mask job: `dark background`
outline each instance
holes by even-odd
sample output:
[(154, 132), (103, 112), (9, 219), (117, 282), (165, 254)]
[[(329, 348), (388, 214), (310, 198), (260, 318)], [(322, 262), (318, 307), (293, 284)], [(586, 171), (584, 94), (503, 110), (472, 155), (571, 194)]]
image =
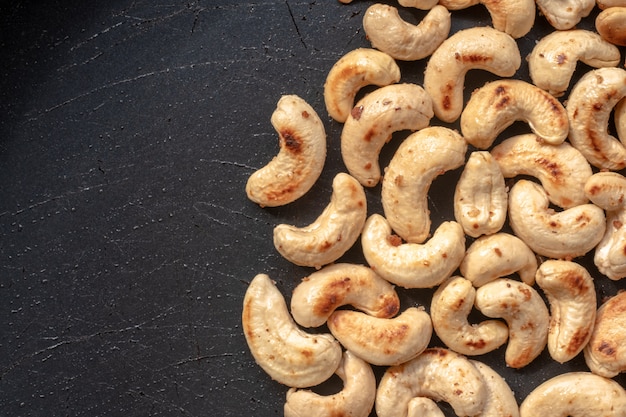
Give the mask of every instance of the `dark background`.
[[(269, 273), (287, 298), (298, 281), (312, 270), (291, 265), (276, 252), (270, 239), (274, 225), (285, 222), (303, 226), (313, 221), (329, 201), (333, 175), (345, 170), (338, 150), (341, 125), (328, 118), (323, 102), (323, 84), (328, 70), (345, 52), (369, 44), (362, 30), (362, 17), (371, 0), (345, 5), (333, 0), (119, 1), (90, 2), (71, 0), (2, 2), (0, 19), (0, 416), (198, 416), (281, 415), (286, 387), (272, 381), (253, 361), (241, 330), (241, 306), (248, 282), (258, 273)], [(328, 135), (328, 157), (321, 178), (307, 195), (286, 207), (262, 209), (247, 199), (243, 188), (249, 175), (269, 161), (278, 151), (278, 139), (268, 120), (282, 94), (299, 94), (320, 113)], [(538, 384), (554, 374), (586, 367), (580, 357), (565, 365), (557, 365), (546, 353), (521, 371), (505, 369), (502, 348), (485, 357), (476, 357), (502, 372), (520, 400)], [(460, 170), (435, 180), (430, 197), (433, 227), (452, 217), (452, 189)], [(483, 6), (453, 13), (453, 29), (491, 23)], [(615, 294), (624, 284), (611, 282), (594, 271), (589, 257), (579, 260), (594, 273), (600, 299)], [(524, 58), (539, 37), (551, 30), (539, 15), (533, 34), (518, 40)], [(432, 290), (401, 291), (403, 307), (429, 304)], [(401, 63), (403, 81), (421, 83), (424, 63)], [(399, 132), (381, 154), (381, 164), (386, 164), (405, 133)], [(381, 212), (378, 186), (368, 191), (369, 213)], [(467, 94), (492, 76), (476, 71), (468, 81)], [(364, 263), (358, 244), (341, 260)], [(401, 15), (415, 24), (426, 12), (403, 10)], [(336, 379), (315, 390), (325, 393), (339, 389)], [(527, 129), (523, 124), (516, 124), (502, 136)], [(525, 60), (516, 78), (527, 77)], [(580, 26), (593, 27), (592, 16)]]

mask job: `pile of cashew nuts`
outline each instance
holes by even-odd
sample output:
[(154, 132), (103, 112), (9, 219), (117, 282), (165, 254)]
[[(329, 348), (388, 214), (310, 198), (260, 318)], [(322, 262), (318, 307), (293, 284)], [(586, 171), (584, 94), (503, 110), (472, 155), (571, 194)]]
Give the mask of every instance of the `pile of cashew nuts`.
[[(399, 6), (428, 11), (417, 26), (404, 20), (395, 6), (374, 3), (363, 15), (363, 29), (373, 48), (359, 48), (345, 54), (330, 68), (323, 88), (327, 116), (342, 124), (341, 155), (346, 170), (333, 177), (331, 201), (311, 225), (277, 224), (272, 235), (275, 249), (292, 264), (315, 269), (298, 283), (291, 295), (290, 306), (268, 274), (260, 273), (252, 279), (244, 297), (242, 320), (244, 334), (255, 361), (273, 379), (289, 387), (284, 408), (285, 417), (326, 416), (368, 417), (374, 410), (379, 417), (444, 416), (436, 402), (446, 401), (458, 416), (626, 416), (626, 390), (612, 378), (626, 371), (626, 291), (598, 300), (594, 280), (626, 278), (626, 178), (620, 171), (626, 168), (626, 75), (620, 48), (626, 45), (626, 0), (464, 0), (399, 0)], [(245, 188), (248, 198), (262, 207), (286, 206), (306, 194), (322, 174), (327, 150), (325, 126), (317, 111), (299, 96), (284, 95), (270, 119), (279, 137), (280, 153), (250, 176)], [(509, 384), (493, 369), (472, 357), (486, 354), (505, 346), (505, 365), (518, 370), (530, 364), (546, 349), (553, 360), (563, 364), (582, 354), (589, 371), (565, 372), (538, 385), (519, 405)], [(462, 170), (453, 193), (454, 217), (432, 229), (429, 207), (429, 190), (436, 177), (456, 169)], [(493, 25), (462, 29), (450, 35), (453, 11), (479, 4), (488, 9)], [(538, 12), (556, 29), (538, 41), (528, 56), (522, 58), (516, 40), (530, 32)], [(430, 306), (401, 307), (397, 289), (435, 289)], [(422, 85), (402, 81), (398, 61), (415, 61), (427, 59)], [(484, 83), (464, 101), (464, 80), (474, 68), (490, 72), (500, 79)], [(381, 150), (398, 131), (409, 131), (385, 168), (379, 165)], [(344, 382), (341, 391), (323, 396), (310, 389), (335, 375)], [(366, 190), (379, 186), (383, 213), (368, 213)], [(360, 241), (366, 265), (343, 262), (341, 257)], [(600, 8), (594, 31), (575, 28), (596, 7)], [(599, 274), (594, 276), (576, 260), (591, 253)], [(514, 122), (526, 123), (527, 133), (501, 137)], [(528, 62), (530, 80), (514, 79), (523, 59)], [(572, 82), (579, 60), (590, 69)], [(470, 316), (476, 310), (488, 319), (472, 324)], [(459, 124), (459, 130), (432, 123), (436, 120)], [(371, 367), (387, 367), (378, 382)], [(433, 333), (445, 346), (429, 347)], [(362, 95), (365, 86), (375, 87)]]

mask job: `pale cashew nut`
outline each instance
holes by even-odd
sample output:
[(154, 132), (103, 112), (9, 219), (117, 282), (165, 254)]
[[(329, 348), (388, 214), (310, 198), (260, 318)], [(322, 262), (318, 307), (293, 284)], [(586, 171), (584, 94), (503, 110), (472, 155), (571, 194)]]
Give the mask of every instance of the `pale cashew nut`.
[(398, 0), (399, 4), (404, 7), (411, 7), (416, 8), (422, 10), (429, 10), (436, 6), (439, 0)]
[(626, 392), (617, 381), (601, 377), (588, 372), (568, 372), (548, 379), (533, 390), (529, 394), (520, 405), (520, 417), (550, 416), (555, 417), (562, 417), (621, 416), (626, 415)]
[(361, 312), (350, 310), (337, 310), (329, 318), (327, 324), (330, 331), (333, 335), (344, 347), (370, 364), (380, 366), (397, 365), (414, 358), (426, 349), (430, 341), (432, 333), (432, 324), (429, 314), (422, 308), (410, 307), (394, 318), (376, 318)]
[(597, 0), (536, 0), (536, 3), (541, 13), (550, 24), (554, 28), (561, 31), (571, 29), (583, 19), (589, 15), (595, 6)]
[(626, 98), (622, 98), (617, 104), (614, 109), (614, 121), (616, 133), (618, 138), (622, 143), (626, 143)]
[(401, 77), (400, 69), (394, 59), (386, 53), (369, 48), (358, 48), (345, 54), (331, 67), (324, 84), (324, 98), (327, 111), (334, 120), (344, 123), (353, 108), (356, 96), (361, 89), (368, 85), (386, 86), (398, 82)]
[(464, 355), (481, 355), (493, 351), (505, 343), (508, 338), (508, 327), (504, 322), (497, 320), (486, 320), (477, 324), (468, 323), (468, 317), (474, 305), (476, 290), (470, 281), (460, 276), (454, 276), (442, 283), (432, 297), (430, 312), (434, 330), (437, 335), (448, 348)]
[(461, 114), (460, 124), (462, 133), (468, 143), (480, 149), (487, 149), (492, 145), (499, 134), (516, 121), (523, 121), (528, 123), (530, 130), (547, 143), (554, 145), (562, 143), (567, 137), (569, 129), (569, 124), (566, 111), (562, 104), (553, 96), (544, 90), (525, 81), (511, 79), (489, 82), (474, 91)]
[(248, 198), (263, 207), (270, 207), (286, 205), (301, 197), (310, 190), (321, 174), (326, 158), (326, 135), (323, 123), (313, 108), (301, 98), (295, 95), (286, 95), (281, 97), (271, 117), (271, 122), (279, 137), (280, 151), (267, 165), (256, 171), (249, 177), (245, 188)]
[(393, 317), (399, 310), (399, 298), (393, 286), (368, 267), (363, 265), (344, 263), (339, 263), (326, 266), (304, 278), (294, 289), (291, 300), (291, 312), (295, 321), (303, 327), (317, 327), (323, 325), (336, 308), (346, 305), (350, 305), (375, 317), (388, 318)]
[(433, 115), (432, 100), (423, 88), (415, 84), (404, 83), (391, 85), (378, 88), (357, 102), (350, 115), (344, 125), (341, 136), (341, 155), (348, 172), (358, 179), (361, 184), (368, 187), (373, 187), (380, 181), (381, 173), (378, 158), (381, 150), (385, 143), (391, 139), (394, 132), (402, 130), (415, 131), (428, 126)]
[(469, 247), (460, 265), (460, 273), (476, 287), (482, 286), (499, 278), (517, 273), (522, 281), (530, 286), (534, 284), (536, 271), (538, 266), (537, 259), (533, 251), (519, 238), (511, 234), (502, 232), (491, 235), (478, 237)]
[(463, 138), (457, 131), (441, 126), (431, 126), (409, 135), (400, 145), (389, 163), (382, 181), (381, 198), (383, 209), (386, 217), (393, 230), (406, 241), (412, 243), (422, 243), (429, 236), (431, 223), (428, 205), (428, 192), (432, 182), (436, 177), (448, 171), (460, 167), (465, 161), (467, 144)]
[[(619, 48), (606, 41), (596, 32), (580, 29), (572, 29), (561, 31), (554, 31), (539, 40), (527, 58), (530, 78), (535, 85), (547, 91), (555, 97), (562, 97), (568, 88), (579, 61), (594, 68), (609, 67), (614, 67), (618, 65), (621, 58)], [(556, 0), (547, 0), (557, 4)]]
[(492, 149), (491, 153), (498, 164), (505, 178), (511, 178), (521, 175), (528, 175), (539, 179), (548, 196), (550, 202), (562, 208), (568, 208), (587, 203), (588, 199), (584, 191), (584, 185), (593, 173), (590, 165), (581, 152), (566, 142), (556, 145), (547, 144), (534, 134), (522, 134), (504, 140)]
[(449, 35), (451, 24), (451, 16), (449, 11), (441, 5), (435, 5), (426, 15), (418, 25), (414, 25), (402, 19), (398, 13), (398, 9), (392, 6), (378, 3), (372, 5), (367, 9), (363, 18), (363, 27), (367, 38), (371, 43), (373, 47), (382, 51), (399, 60), (411, 61), (423, 59), (431, 55)]
[(425, 397), (416, 397), (411, 399), (408, 404), (407, 417), (445, 417), (444, 413), (440, 409), (435, 401)]
[(599, 13), (595, 21), (595, 27), (599, 34), (607, 41), (615, 45), (626, 46), (626, 5), (621, 6), (616, 6), (607, 8)]
[(502, 318), (507, 322), (509, 329), (509, 339), (505, 354), (505, 361), (508, 366), (518, 369), (530, 364), (546, 347), (549, 323), (549, 313), (548, 308), (539, 294), (534, 288), (522, 282), (506, 278), (501, 278), (483, 285), (476, 290), (475, 307), (488, 317), (497, 318)]
[(249, 348), (257, 364), (274, 380), (291, 387), (309, 387), (318, 385), (332, 376), (341, 360), (342, 354), (341, 346), (331, 334), (309, 334), (300, 329), (293, 320), (282, 295), (267, 274), (257, 274), (250, 283), (244, 296), (242, 316), (243, 331)]
[(485, 406), (488, 393), (486, 386), (481, 374), (468, 358), (451, 350), (440, 348), (428, 348), (417, 357), (403, 364), (388, 368), (382, 377), (376, 395), (375, 409), (378, 417), (406, 417), (409, 402), (416, 397), (425, 397), (438, 401), (444, 401), (450, 404), (457, 416), (479, 416)]
[(484, 409), (479, 417), (519, 417), (519, 408), (514, 393), (504, 378), (497, 373), (494, 369), (484, 363), (474, 360), (469, 360), (481, 373), (486, 385), (488, 392), (487, 401)]
[(546, 192), (540, 185), (528, 180), (521, 179), (511, 189), (509, 193), (509, 223), (515, 234), (521, 239), (535, 252), (540, 255), (557, 259), (572, 259), (584, 255), (594, 248), (603, 237), (606, 227), (606, 221), (604, 211), (594, 204), (583, 204), (558, 212), (550, 208), (550, 203)]
[(387, 281), (405, 288), (430, 288), (439, 284), (447, 278), (455, 271), (465, 254), (465, 238), (462, 228), (455, 222), (443, 222), (436, 230), (431, 238), (425, 244), (407, 243), (402, 243), (401, 238), (393, 234), (391, 227), (384, 217), (378, 214), (372, 214), (366, 221), (362, 234), (361, 241), (364, 256), (371, 268)]
[(596, 295), (594, 281), (586, 268), (574, 262), (559, 260), (547, 260), (541, 264), (537, 271), (536, 282), (543, 291), (549, 301), (551, 314), (547, 346), (551, 357), (559, 363), (563, 363), (572, 359), (580, 353), (588, 342), (592, 332), (596, 313)]
[(513, 76), (521, 64), (521, 55), (517, 44), (513, 38), (505, 33), (496, 29), (488, 27), (475, 27), (461, 30), (448, 37), (431, 56), (425, 69), (423, 85), (431, 97), (435, 115), (442, 121), (451, 123), (457, 120), (462, 113), (464, 101), (463, 92), (466, 73), (470, 70), (477, 69), (489, 71), (501, 77), (508, 77)]
[(290, 388), (287, 393), (284, 408), (284, 417), (305, 417), (309, 416), (324, 417), (331, 417), (340, 415), (354, 417), (368, 417), (374, 405), (376, 389), (376, 381), (374, 373), (370, 365), (348, 350), (343, 353), (342, 359), (335, 373), (343, 382), (343, 388), (335, 394), (324, 396), (309, 390)]
[(602, 172), (602, 171), (593, 174), (586, 182), (584, 188), (585, 195), (595, 204), (608, 211), (613, 211), (626, 208), (626, 177), (620, 173), (608, 171)]
[(275, 227), (273, 233), (274, 246), (281, 255), (296, 265), (320, 268), (324, 265), (334, 262), (353, 246), (359, 237), (367, 216), (367, 205), (365, 193), (360, 183), (348, 174), (344, 173), (338, 173), (333, 180), (333, 190), (330, 202), (316, 220), (307, 226), (301, 228), (286, 224), (280, 224)]

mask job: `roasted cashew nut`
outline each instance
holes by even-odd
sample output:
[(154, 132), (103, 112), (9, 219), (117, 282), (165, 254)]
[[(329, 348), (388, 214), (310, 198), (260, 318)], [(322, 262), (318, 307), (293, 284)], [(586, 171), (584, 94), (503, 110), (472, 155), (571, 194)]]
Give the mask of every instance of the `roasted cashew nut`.
[(367, 9), (363, 18), (363, 27), (367, 38), (371, 43), (373, 47), (382, 51), (399, 60), (411, 61), (423, 59), (431, 55), (449, 35), (451, 24), (451, 16), (449, 11), (441, 5), (434, 5), (418, 25), (414, 25), (402, 19), (399, 14), (398, 9), (392, 6), (379, 3), (375, 3)]
[(469, 360), (480, 372), (486, 385), (488, 393), (485, 408), (479, 417), (519, 417), (519, 407), (514, 394), (510, 387), (503, 377), (498, 374), (495, 370), (484, 363), (474, 360)]
[(353, 108), (356, 96), (361, 89), (368, 85), (386, 86), (398, 82), (401, 77), (400, 69), (394, 59), (386, 53), (369, 48), (358, 48), (345, 54), (331, 67), (324, 84), (324, 97), (326, 109), (331, 117), (341, 123), (345, 122)]
[(398, 0), (399, 4), (404, 7), (411, 7), (416, 8), (422, 10), (429, 10), (436, 6), (439, 0)]
[(451, 129), (440, 126), (431, 126), (409, 135), (400, 145), (389, 163), (382, 181), (381, 198), (383, 209), (386, 217), (393, 230), (402, 238), (409, 243), (423, 243), (429, 235), (431, 223), (428, 205), (428, 194), (432, 181), (438, 176), (448, 171), (460, 167), (465, 161), (467, 144), (459, 133)]
[(367, 203), (365, 193), (362, 186), (356, 179), (345, 173), (338, 173), (333, 180), (333, 190), (330, 202), (316, 220), (307, 226), (301, 228), (286, 224), (280, 224), (275, 227), (273, 233), (274, 246), (281, 255), (296, 265), (320, 268), (324, 265), (334, 262), (353, 246), (359, 237), (367, 215)]
[(250, 351), (258, 365), (274, 380), (291, 387), (309, 387), (317, 385), (331, 377), (342, 359), (342, 350), (340, 345), (331, 334), (309, 334), (301, 330), (292, 319), (282, 295), (267, 274), (257, 274), (250, 283), (244, 296), (242, 316), (243, 331)]
[(341, 152), (344, 164), (348, 170), (363, 186), (373, 187), (380, 181), (381, 173), (378, 158), (381, 150), (385, 143), (391, 139), (394, 132), (402, 130), (415, 131), (428, 126), (433, 115), (432, 100), (423, 88), (415, 84), (395, 84), (378, 88), (357, 102), (350, 115), (344, 125), (341, 136)]
[(376, 318), (361, 312), (350, 310), (337, 310), (329, 318), (327, 324), (330, 331), (333, 335), (344, 347), (370, 364), (380, 366), (397, 365), (414, 358), (426, 349), (430, 341), (432, 333), (432, 324), (429, 314), (422, 308), (410, 307), (394, 318)]
[(249, 177), (245, 188), (248, 198), (263, 207), (271, 207), (285, 205), (294, 201), (310, 190), (321, 174), (326, 158), (326, 135), (323, 123), (313, 108), (301, 98), (295, 95), (286, 95), (281, 97), (271, 117), (271, 123), (278, 133), (280, 149), (278, 153), (267, 165), (256, 171)]
[(595, 6), (596, 0), (536, 0), (536, 3), (541, 13), (550, 24), (554, 28), (561, 31), (571, 29), (585, 17), (587, 17)]
[(603, 10), (608, 8), (611, 7), (626, 7), (626, 1), (624, 0), (596, 0), (596, 3), (599, 9)]
[(331, 417), (341, 415), (353, 417), (367, 417), (373, 408), (376, 390), (376, 381), (374, 373), (370, 365), (351, 352), (346, 350), (338, 367), (335, 372), (343, 382), (343, 389), (335, 394), (326, 396), (318, 394), (310, 390), (305, 390), (290, 388), (286, 395), (286, 402), (284, 406), (284, 417), (304, 417), (314, 415), (318, 417)]
[(393, 317), (399, 310), (399, 298), (393, 286), (369, 268), (363, 265), (344, 263), (339, 263), (326, 266), (304, 278), (294, 289), (291, 300), (291, 312), (295, 321), (303, 327), (317, 327), (325, 324), (329, 316), (340, 306), (350, 305), (375, 317), (388, 318)]
[(384, 217), (378, 214), (373, 214), (367, 219), (362, 233), (361, 242), (364, 256), (371, 268), (388, 281), (405, 288), (430, 288), (439, 284), (447, 278), (455, 271), (465, 254), (465, 238), (462, 228), (456, 222), (443, 222), (436, 230), (431, 238), (425, 244), (409, 243), (402, 243), (402, 239), (393, 234), (391, 227)]
[(614, 122), (617, 135), (618, 139), (624, 143), (626, 143), (626, 98), (622, 98), (617, 104), (614, 109)]
[(595, 21), (595, 27), (599, 34), (607, 41), (615, 45), (626, 46), (626, 5), (609, 7), (599, 13)]
[(501, 77), (508, 77), (513, 76), (521, 64), (521, 57), (519, 49), (514, 39), (505, 33), (496, 29), (488, 27), (475, 27), (461, 30), (448, 37), (431, 56), (427, 64), (424, 75), (424, 87), (431, 97), (435, 115), (442, 121), (451, 123), (457, 120), (463, 110), (463, 92), (466, 73), (473, 69), (482, 69), (493, 73)]
[[(530, 78), (535, 85), (547, 91), (555, 97), (562, 97), (568, 88), (579, 61), (594, 68), (609, 67), (614, 67), (618, 65), (621, 58), (619, 48), (606, 41), (598, 34), (592, 31), (580, 29), (554, 31), (539, 40), (527, 58)], [(561, 4), (553, 0), (547, 0), (555, 4), (561, 11)]]
[(614, 211), (626, 208), (626, 177), (620, 173), (608, 171), (602, 171), (593, 174), (587, 181), (584, 186), (584, 191), (587, 198), (600, 207), (608, 211)]
[(563, 363), (572, 359), (580, 353), (591, 337), (596, 313), (596, 293), (593, 279), (587, 270), (582, 266), (574, 262), (559, 260), (547, 260), (541, 264), (537, 271), (536, 282), (543, 291), (549, 301), (551, 314), (547, 345), (551, 357), (559, 363)]

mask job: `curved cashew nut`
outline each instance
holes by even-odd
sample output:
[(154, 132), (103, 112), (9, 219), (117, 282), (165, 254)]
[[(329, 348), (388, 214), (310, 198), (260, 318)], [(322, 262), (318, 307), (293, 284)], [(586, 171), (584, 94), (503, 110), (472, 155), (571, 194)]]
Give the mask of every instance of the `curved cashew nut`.
[(328, 379), (336, 370), (342, 356), (341, 345), (329, 334), (308, 334), (298, 327), (290, 315), (283, 296), (267, 274), (257, 274), (250, 283), (245, 293), (242, 314), (243, 331), (250, 350), (255, 360), (272, 379), (291, 387), (307, 387), (314, 386)]
[(505, 178), (512, 178), (519, 175), (528, 175), (536, 177), (540, 181), (552, 203), (562, 208), (568, 208), (587, 203), (588, 199), (584, 192), (584, 185), (593, 173), (590, 165), (584, 156), (567, 142), (556, 145), (547, 144), (534, 134), (523, 134), (506, 139), (492, 149), (491, 153), (498, 164)]
[(249, 177), (245, 188), (248, 198), (263, 207), (281, 206), (292, 202), (299, 198), (309, 191), (321, 174), (326, 158), (326, 135), (323, 123), (313, 108), (301, 98), (295, 95), (286, 95), (281, 97), (271, 117), (271, 122), (279, 136), (280, 151), (267, 165), (256, 171)]
[(626, 69), (609, 67), (591, 70), (582, 76), (571, 90), (566, 106), (570, 124), (569, 142), (575, 147), (586, 157), (591, 164), (601, 169), (614, 170), (619, 170), (626, 167), (626, 149), (622, 143), (607, 132), (611, 111), (622, 98), (626, 96)]
[(368, 8), (363, 18), (363, 27), (366, 35), (373, 47), (382, 51), (399, 60), (414, 61), (430, 56), (448, 36), (451, 28), (451, 15), (445, 7), (437, 5), (432, 8), (418, 25), (414, 25), (403, 20), (398, 13), (398, 9), (393, 6), (377, 3)]
[(566, 111), (562, 104), (553, 96), (544, 90), (525, 81), (509, 79), (489, 82), (474, 91), (461, 114), (460, 124), (462, 133), (468, 143), (480, 149), (486, 149), (491, 146), (499, 134), (516, 121), (520, 120), (527, 122), (531, 130), (545, 142), (554, 145), (562, 143), (567, 137), (569, 129), (569, 124)]
[(493, 351), (505, 343), (508, 338), (508, 328), (505, 323), (497, 320), (487, 320), (475, 325), (468, 323), (468, 316), (473, 308), (476, 291), (469, 280), (458, 276), (454, 276), (445, 281), (435, 292), (432, 299), (430, 312), (434, 330), (443, 343), (451, 349), (465, 355), (481, 355)]
[(444, 348), (429, 348), (417, 357), (403, 364), (388, 368), (381, 379), (376, 396), (375, 409), (378, 416), (383, 417), (403, 417), (407, 415), (407, 409), (411, 400), (416, 397), (427, 397), (437, 401), (441, 400), (449, 403), (457, 416), (475, 416), (480, 414), (484, 408), (488, 394), (482, 375), (466, 357)]
[(593, 174), (587, 181), (584, 186), (584, 191), (587, 198), (600, 207), (608, 211), (613, 211), (626, 208), (626, 177), (620, 173), (607, 171), (602, 173), (602, 171)]
[(488, 392), (488, 398), (484, 409), (479, 417), (519, 417), (519, 408), (514, 394), (510, 387), (503, 377), (498, 374), (495, 370), (484, 363), (474, 360), (469, 360), (480, 372), (486, 385)]
[(622, 143), (626, 143), (626, 98), (622, 98), (617, 104), (614, 109), (614, 120), (617, 136)]
[(488, 235), (498, 232), (503, 226), (506, 219), (508, 198), (504, 177), (498, 164), (491, 154), (485, 151), (474, 151), (469, 156), (455, 189), (454, 200), (454, 215), (457, 222), (462, 226), (465, 233), (470, 236), (475, 238), (482, 235)]
[(364, 255), (370, 267), (389, 282), (407, 288), (430, 288), (439, 284), (451, 275), (458, 266), (465, 254), (465, 238), (462, 228), (456, 222), (444, 222), (438, 227), (430, 240), (424, 244), (408, 243), (402, 243), (400, 238), (392, 233), (391, 227), (384, 217), (378, 214), (372, 214), (367, 220), (363, 229), (361, 241)]
[(381, 150), (385, 143), (391, 140), (393, 132), (404, 130), (414, 131), (428, 126), (433, 115), (432, 100), (423, 88), (417, 85), (405, 83), (406, 84), (395, 84), (378, 88), (357, 102), (350, 115), (344, 125), (341, 136), (341, 152), (343, 161), (349, 172), (365, 186), (372, 187), (379, 182), (381, 175), (378, 159)]
[(502, 232), (491, 235), (478, 237), (469, 247), (460, 265), (460, 273), (477, 288), (497, 279), (517, 272), (523, 282), (529, 285), (533, 285), (535, 280), (535, 274), (538, 266), (535, 254), (520, 238), (507, 233)]
[(361, 88), (367, 85), (385, 86), (398, 82), (401, 77), (400, 69), (394, 59), (386, 53), (368, 48), (356, 48), (343, 56), (331, 67), (324, 84), (324, 97), (326, 109), (331, 117), (335, 120), (342, 123), (347, 119), (353, 107), (356, 96)]
[(286, 394), (286, 402), (284, 406), (284, 417), (301, 417), (311, 415), (312, 411), (319, 417), (331, 417), (341, 415), (356, 417), (368, 417), (374, 405), (376, 386), (376, 381), (374, 373), (370, 365), (350, 351), (345, 351), (335, 374), (339, 376), (344, 384), (342, 390), (335, 394), (326, 396), (320, 395), (310, 390), (301, 390), (291, 387)]
[(619, 416), (626, 414), (626, 392), (619, 383), (613, 380), (601, 377), (588, 372), (568, 372), (551, 378), (536, 387), (524, 400), (520, 406), (520, 417), (551, 416), (560, 417)]
[(456, 169), (464, 163), (467, 144), (459, 133), (451, 129), (440, 126), (431, 126), (409, 135), (400, 145), (389, 163), (382, 181), (381, 198), (383, 209), (386, 217), (393, 230), (406, 241), (412, 243), (421, 243), (429, 236), (431, 223), (428, 205), (428, 192), (432, 182), (435, 178), (449, 170)]
[(596, 294), (593, 279), (589, 273), (583, 266), (569, 261), (555, 260), (547, 260), (541, 264), (537, 272), (536, 279), (537, 284), (543, 291), (549, 301), (551, 314), (547, 346), (551, 357), (558, 362), (563, 363), (572, 359), (580, 353), (589, 340), (592, 331), (596, 313)]
[[(578, 60), (594, 68), (607, 67), (614, 67), (619, 64), (621, 57), (619, 49), (605, 40), (596, 32), (580, 29), (572, 29), (552, 32), (539, 40), (528, 57), (529, 75), (535, 85), (547, 91), (555, 97), (564, 95), (569, 86), (577, 65)], [(553, 0), (548, 0), (555, 4), (558, 3)], [(563, 5), (558, 4), (559, 11)]]
[(600, 12), (596, 18), (595, 23), (596, 29), (602, 38), (615, 45), (626, 46), (626, 5), (621, 6), (610, 7)]
[(596, 0), (596, 3), (599, 9), (603, 10), (608, 8), (611, 7), (626, 7), (626, 1), (624, 0)]
[(336, 308), (346, 305), (350, 305), (375, 317), (388, 318), (393, 317), (399, 310), (399, 298), (393, 286), (369, 268), (363, 265), (343, 263), (329, 265), (305, 277), (294, 289), (291, 300), (291, 310), (294, 320), (303, 327), (317, 327), (323, 325)]
[(351, 310), (337, 310), (328, 319), (328, 328), (333, 335), (344, 347), (370, 364), (380, 366), (397, 365), (414, 358), (426, 349), (430, 341), (432, 333), (432, 325), (430, 317), (422, 308), (410, 307), (394, 318), (376, 318), (360, 312)]
[(488, 27), (475, 27), (461, 30), (448, 37), (431, 56), (425, 69), (423, 86), (432, 98), (434, 113), (442, 121), (451, 123), (457, 120), (463, 109), (463, 91), (466, 73), (474, 68), (489, 71), (501, 77), (508, 77), (513, 76), (521, 64), (521, 57), (519, 49), (514, 39), (505, 33), (496, 29)]
[(333, 262), (340, 258), (358, 239), (367, 216), (367, 205), (365, 193), (360, 183), (348, 174), (338, 173), (333, 180), (333, 190), (330, 202), (314, 222), (302, 228), (286, 224), (280, 224), (275, 227), (273, 233), (274, 246), (281, 255), (296, 265), (320, 268), (322, 266)]
[(476, 290), (475, 307), (488, 317), (497, 318), (502, 318), (507, 322), (509, 329), (509, 341), (505, 353), (505, 363), (512, 368), (521, 368), (532, 362), (546, 347), (549, 322), (549, 311), (539, 293), (532, 287), (524, 283), (506, 278), (501, 278), (483, 285)]
[(596, 3), (596, 0), (569, 0), (565, 1), (549, 0), (535, 0), (539, 9), (551, 26), (558, 30), (567, 30), (572, 28), (584, 18), (590, 14)]
[(594, 204), (583, 204), (562, 211), (556, 212), (549, 207), (549, 202), (546, 192), (540, 185), (528, 180), (519, 180), (512, 188), (509, 193), (509, 223), (515, 234), (521, 239), (535, 252), (540, 255), (557, 259), (571, 259), (584, 255), (595, 247), (603, 237), (606, 227), (606, 223), (604, 211)]

